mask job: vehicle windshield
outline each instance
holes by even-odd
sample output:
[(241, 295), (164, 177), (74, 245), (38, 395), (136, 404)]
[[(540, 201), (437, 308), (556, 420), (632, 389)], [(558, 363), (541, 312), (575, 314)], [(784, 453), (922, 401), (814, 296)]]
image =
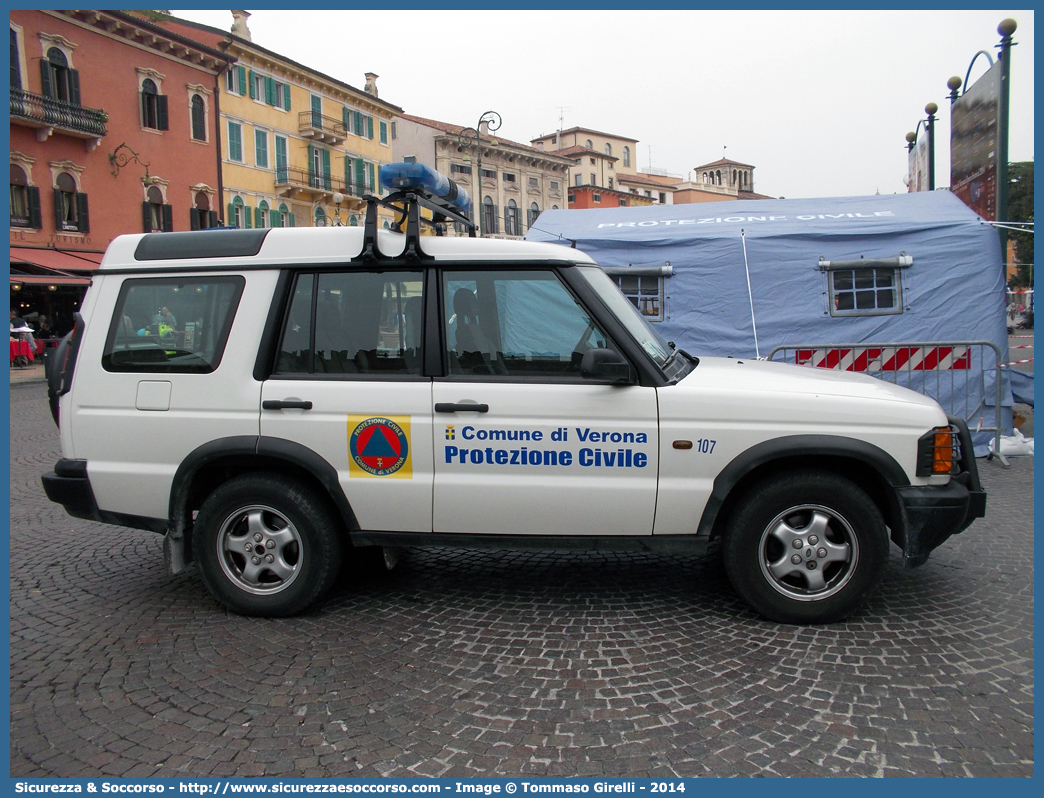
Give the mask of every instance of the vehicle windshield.
[(622, 293), (612, 279), (598, 267), (579, 267), (580, 272), (603, 301), (657, 365), (662, 368), (674, 353), (661, 335), (651, 327), (631, 301)]

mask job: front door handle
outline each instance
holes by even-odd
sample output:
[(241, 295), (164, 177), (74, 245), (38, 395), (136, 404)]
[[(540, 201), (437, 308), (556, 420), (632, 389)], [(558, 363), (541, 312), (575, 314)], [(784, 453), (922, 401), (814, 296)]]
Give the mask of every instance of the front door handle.
[(469, 403), (435, 403), (434, 408), (436, 413), (474, 412), (482, 413), (486, 413), (490, 410), (488, 404)]
[(264, 400), (261, 407), (266, 410), (293, 409), (297, 409), (308, 410), (312, 409), (313, 405), (311, 401), (303, 400)]

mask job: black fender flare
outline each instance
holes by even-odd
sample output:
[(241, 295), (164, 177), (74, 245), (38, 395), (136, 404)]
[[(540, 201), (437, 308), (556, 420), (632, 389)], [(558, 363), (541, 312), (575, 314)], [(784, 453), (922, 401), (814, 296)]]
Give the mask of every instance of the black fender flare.
[(781, 437), (760, 443), (736, 456), (715, 478), (712, 492), (705, 506), (697, 531), (698, 536), (710, 536), (719, 512), (731, 491), (749, 473), (759, 467), (773, 461), (791, 457), (816, 456), (833, 456), (856, 460), (872, 468), (891, 486), (896, 488), (910, 485), (908, 476), (892, 456), (878, 447), (865, 441), (840, 436), (822, 435), (795, 435)]
[(209, 441), (188, 454), (177, 469), (172, 483), (169, 508), (171, 529), (178, 538), (184, 531), (185, 511), (192, 483), (199, 470), (220, 460), (262, 458), (287, 462), (311, 474), (324, 488), (350, 531), (358, 530), (359, 524), (339, 481), (337, 471), (327, 460), (313, 450), (296, 442), (275, 437), (246, 435), (221, 438)]

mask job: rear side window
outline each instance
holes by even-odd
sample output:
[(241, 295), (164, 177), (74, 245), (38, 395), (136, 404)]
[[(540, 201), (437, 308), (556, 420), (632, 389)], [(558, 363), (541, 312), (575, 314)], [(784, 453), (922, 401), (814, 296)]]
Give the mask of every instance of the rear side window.
[(105, 370), (115, 372), (168, 373), (209, 373), (218, 368), (245, 283), (243, 276), (213, 276), (215, 277), (127, 279), (122, 286), (101, 362)]
[(310, 375), (317, 377), (371, 374), (384, 376), (420, 374), (423, 307), (423, 273), (410, 271), (352, 272), (299, 273), (283, 330), (275, 371), (275, 376)]

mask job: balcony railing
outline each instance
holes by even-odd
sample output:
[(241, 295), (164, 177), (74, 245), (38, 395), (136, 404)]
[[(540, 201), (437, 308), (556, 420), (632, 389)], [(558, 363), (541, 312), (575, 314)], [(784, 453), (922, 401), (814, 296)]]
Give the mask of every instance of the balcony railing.
[(294, 189), (306, 189), (317, 194), (332, 194), (336, 192), (348, 193), (345, 181), (341, 178), (319, 174), (300, 167), (276, 167), (276, 186), (288, 186)]
[(317, 111), (301, 111), (299, 115), (299, 132), (303, 135), (307, 135), (314, 139), (326, 142), (337, 143), (343, 142), (347, 136), (346, 128), (342, 121), (323, 115)]
[(104, 111), (71, 104), (67, 102), (11, 87), (10, 92), (10, 114), (13, 121), (29, 122), (32, 127), (52, 127), (79, 134), (85, 137), (99, 138), (107, 135), (106, 124), (108, 116)]
[(275, 183), (277, 187), (288, 187), (299, 190), (306, 189), (318, 194), (332, 194), (339, 191), (349, 197), (361, 197), (365, 194), (374, 194), (374, 187), (352, 181), (346, 181), (342, 178), (331, 176), (321, 175), (299, 167), (285, 167), (277, 166), (275, 172)]

